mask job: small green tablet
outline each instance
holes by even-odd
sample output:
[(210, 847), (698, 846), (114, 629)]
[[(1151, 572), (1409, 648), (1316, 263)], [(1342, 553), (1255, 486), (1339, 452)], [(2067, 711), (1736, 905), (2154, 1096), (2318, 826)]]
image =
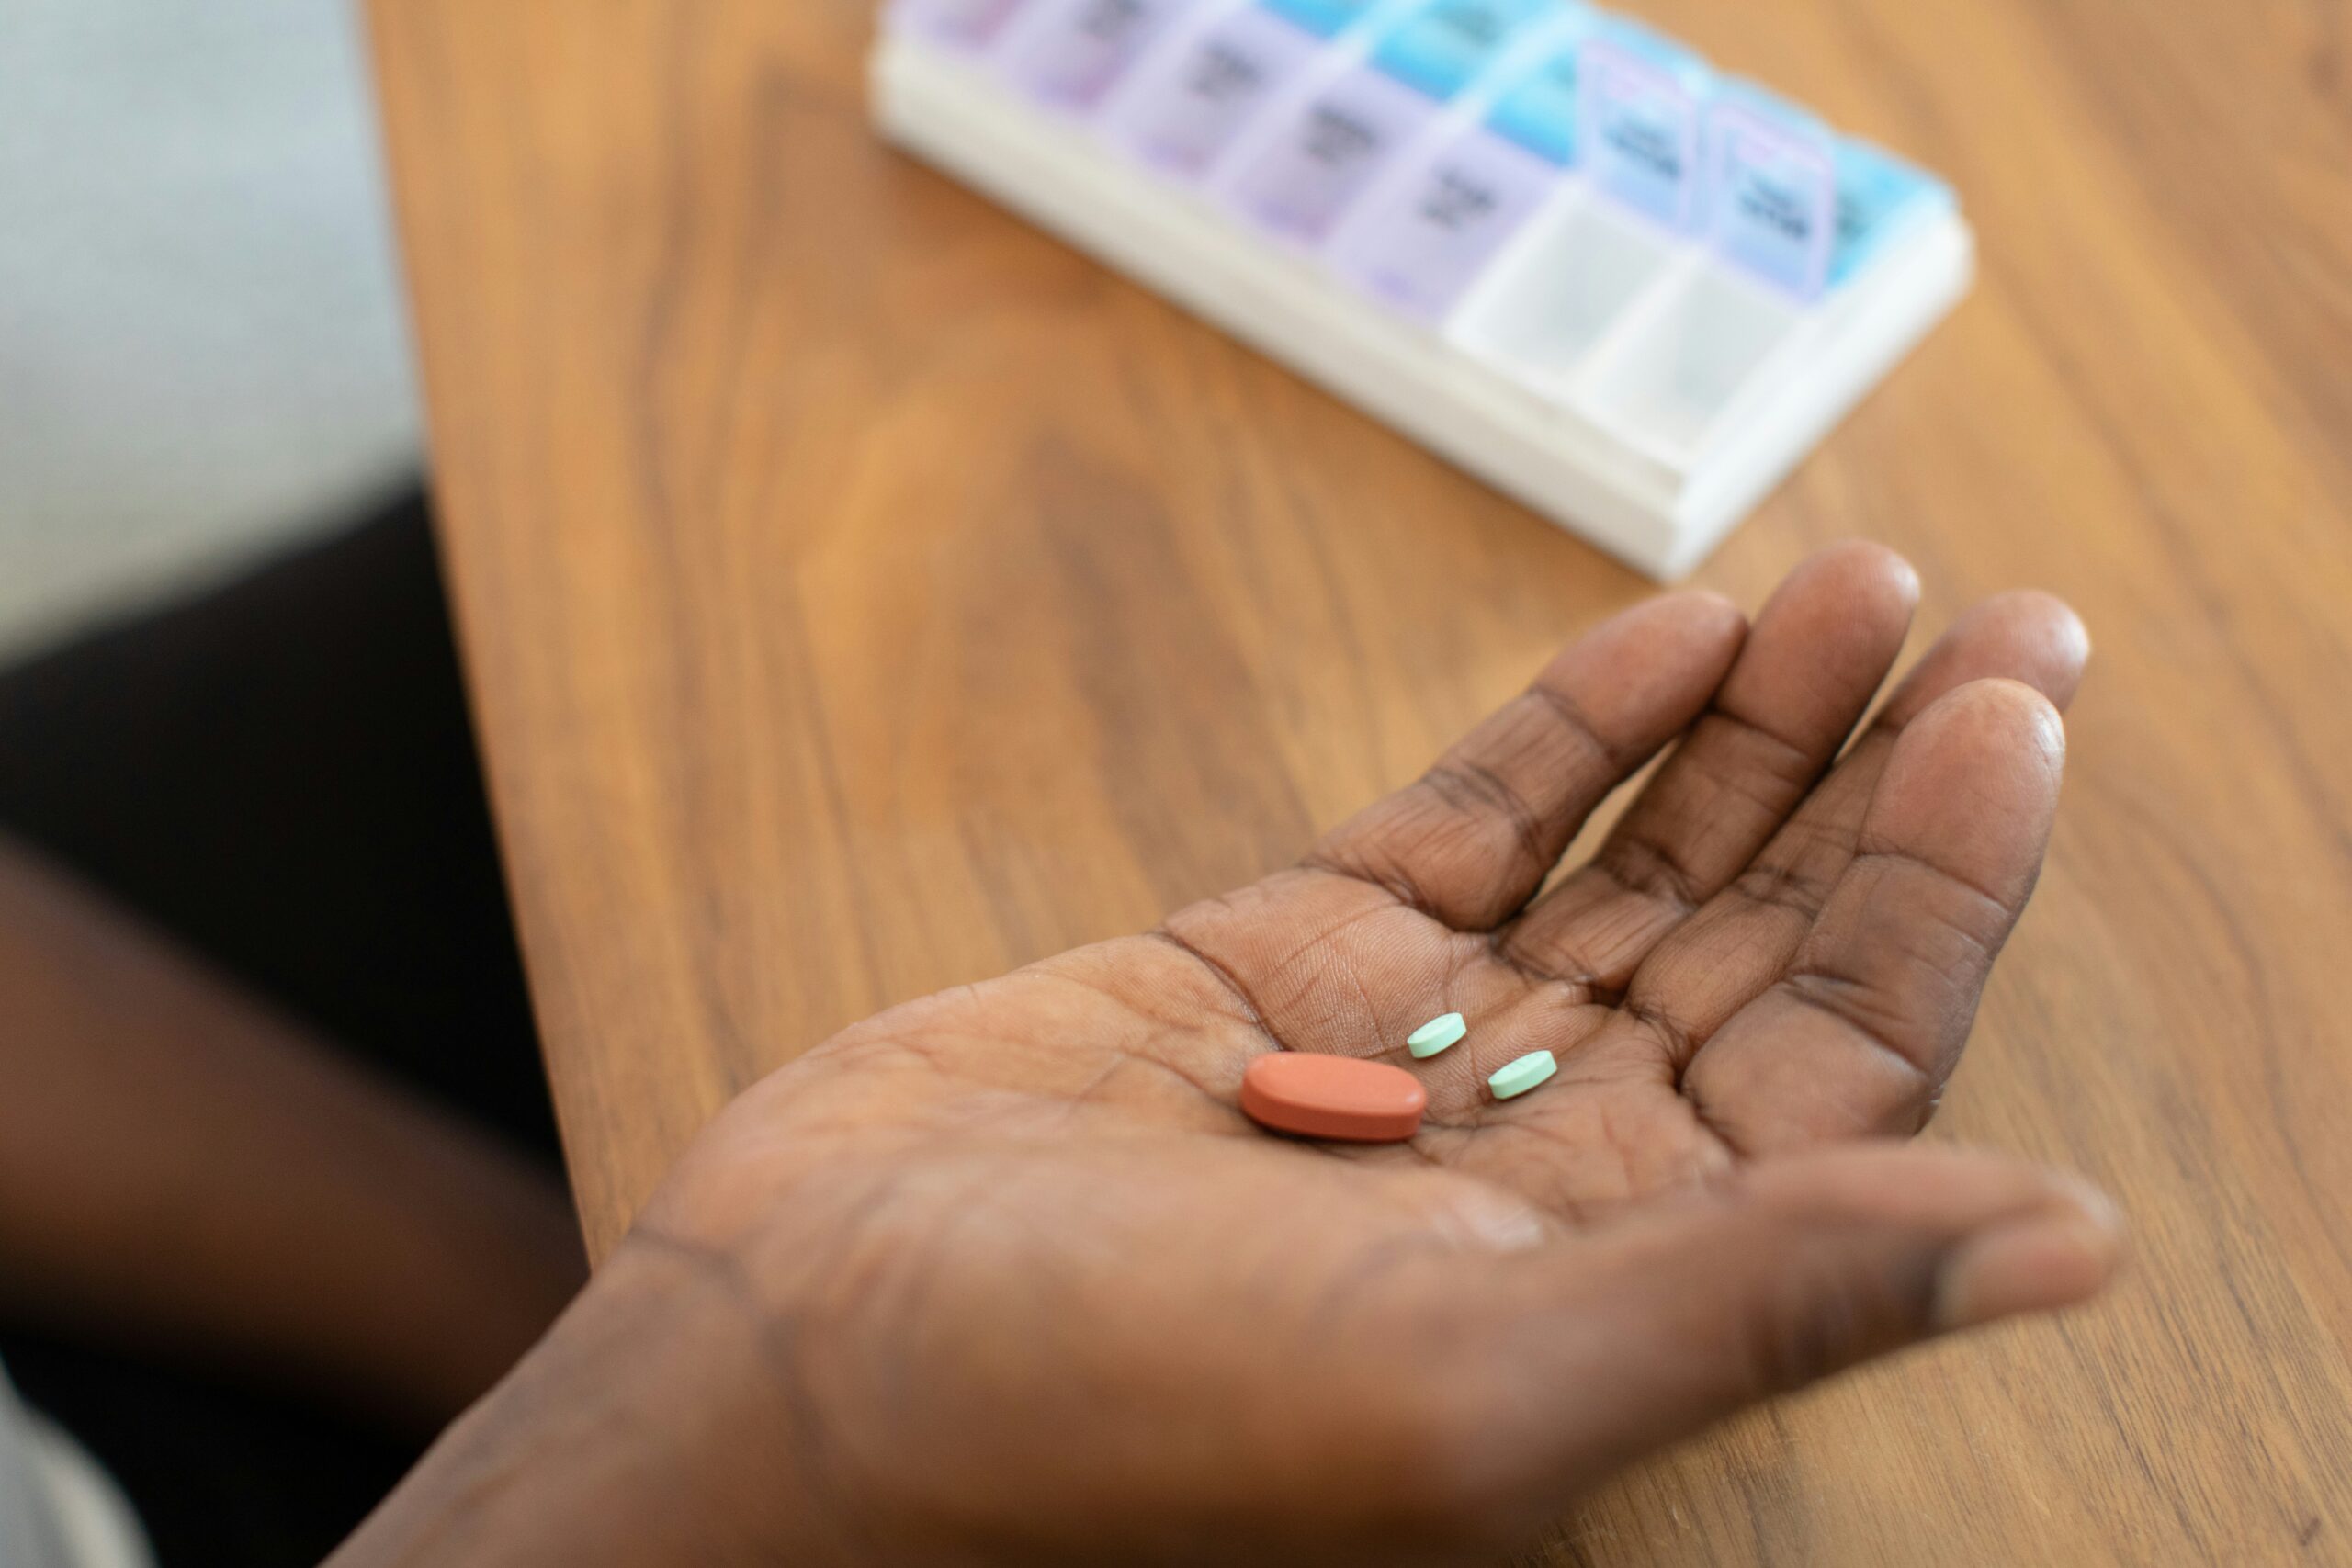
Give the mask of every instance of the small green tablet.
[(1507, 1100), (1524, 1094), (1547, 1081), (1557, 1073), (1557, 1062), (1550, 1051), (1538, 1051), (1518, 1058), (1492, 1075), (1489, 1080), (1490, 1088), (1497, 1100)]
[(1464, 1018), (1458, 1012), (1449, 1012), (1424, 1024), (1408, 1036), (1407, 1043), (1412, 1056), (1418, 1059), (1425, 1059), (1439, 1055), (1462, 1040), (1467, 1032)]

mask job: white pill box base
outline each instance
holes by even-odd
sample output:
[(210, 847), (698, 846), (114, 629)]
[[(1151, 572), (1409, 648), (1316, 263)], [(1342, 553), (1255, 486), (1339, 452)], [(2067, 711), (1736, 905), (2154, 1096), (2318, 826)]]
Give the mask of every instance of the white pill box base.
[(886, 33), (873, 62), (875, 114), (883, 132), (900, 147), (979, 189), (1259, 348), (1653, 578), (1684, 577), (1967, 292), (1973, 279), (1973, 234), (1956, 213), (1920, 226), (1829, 298), (1807, 310), (1781, 300), (1690, 252), (1677, 251), (1623, 308), (1598, 312), (1602, 324), (1545, 362), (1544, 335), (1561, 315), (1560, 278), (1603, 270), (1588, 258), (1657, 241), (1574, 186), (1513, 240), (1440, 331), (1396, 315), (1357, 292), (1317, 262), (1271, 242), (1193, 192), (1158, 178), (1077, 125), (1034, 106), (974, 63), (910, 36)]

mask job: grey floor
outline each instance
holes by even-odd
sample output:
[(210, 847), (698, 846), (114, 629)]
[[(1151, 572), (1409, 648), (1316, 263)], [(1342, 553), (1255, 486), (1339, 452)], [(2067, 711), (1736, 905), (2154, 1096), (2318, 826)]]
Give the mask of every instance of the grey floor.
[(89, 622), (203, 583), (358, 509), (417, 472), (420, 437), (359, 28), (345, 0), (0, 0), (0, 659), (20, 655)]

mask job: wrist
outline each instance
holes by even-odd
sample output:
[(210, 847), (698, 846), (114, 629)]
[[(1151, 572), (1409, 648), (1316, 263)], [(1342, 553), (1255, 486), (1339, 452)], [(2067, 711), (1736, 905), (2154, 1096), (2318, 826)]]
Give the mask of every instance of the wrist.
[(808, 1474), (802, 1424), (771, 1358), (769, 1320), (716, 1257), (637, 1235), (625, 1242), (555, 1326), (499, 1385), (458, 1420), (329, 1563), (328, 1568), (461, 1568), (473, 1563), (651, 1567), (752, 1559), (819, 1563), (848, 1560), (842, 1523)]

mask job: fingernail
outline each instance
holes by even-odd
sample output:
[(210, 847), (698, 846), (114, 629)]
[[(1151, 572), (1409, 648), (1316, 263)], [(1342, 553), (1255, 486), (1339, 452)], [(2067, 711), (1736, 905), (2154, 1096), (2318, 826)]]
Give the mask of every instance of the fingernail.
[(1894, 565), (1898, 569), (1897, 584), (1899, 590), (1915, 607), (1921, 597), (1922, 584), (1916, 567), (1901, 555), (1890, 551)]
[(2072, 637), (2077, 645), (2079, 660), (2086, 664), (2095, 653), (2095, 644), (2086, 624), (2077, 611), (2061, 602), (2071, 626)]
[(1948, 1255), (1938, 1275), (1933, 1311), (1934, 1328), (1941, 1334), (1959, 1331), (2024, 1314), (2051, 1311), (2086, 1300), (2103, 1289), (2117, 1273), (2124, 1252), (2124, 1226), (2114, 1203), (2096, 1190), (2069, 1179), (2051, 1205), (1999, 1222), (1963, 1241)]
[(2045, 756), (2053, 759), (2063, 758), (2066, 750), (2066, 737), (2064, 720), (2055, 706), (2045, 700), (2039, 704), (2035, 716), (2037, 742)]

